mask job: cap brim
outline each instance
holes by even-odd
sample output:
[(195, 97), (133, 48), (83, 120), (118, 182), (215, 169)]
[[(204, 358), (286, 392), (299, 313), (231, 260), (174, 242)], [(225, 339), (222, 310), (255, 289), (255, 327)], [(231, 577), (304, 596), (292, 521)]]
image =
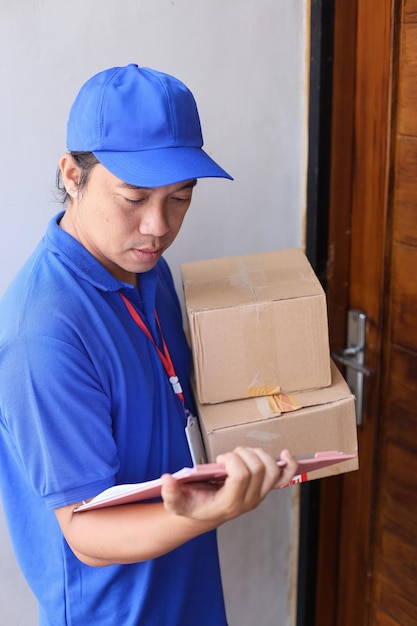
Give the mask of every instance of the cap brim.
[(106, 169), (120, 179), (129, 184), (142, 187), (156, 187), (173, 184), (187, 180), (210, 177), (234, 179), (200, 148), (194, 147), (176, 147), (134, 152), (93, 151), (96, 157)]

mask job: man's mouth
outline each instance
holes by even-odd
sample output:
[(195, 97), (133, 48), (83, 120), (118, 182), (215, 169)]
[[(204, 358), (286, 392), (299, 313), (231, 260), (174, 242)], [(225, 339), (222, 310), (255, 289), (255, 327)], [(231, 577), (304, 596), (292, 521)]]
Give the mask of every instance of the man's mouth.
[(135, 256), (141, 260), (152, 260), (159, 257), (162, 253), (163, 249), (161, 248), (133, 248), (133, 253), (134, 251)]

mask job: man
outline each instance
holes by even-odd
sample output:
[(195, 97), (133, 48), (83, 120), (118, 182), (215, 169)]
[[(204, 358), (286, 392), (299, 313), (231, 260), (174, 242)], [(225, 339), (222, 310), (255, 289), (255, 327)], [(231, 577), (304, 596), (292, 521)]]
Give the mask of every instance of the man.
[[(273, 487), (290, 482), (297, 464), (287, 451), (283, 451), (284, 469), (260, 449), (239, 448), (218, 458), (229, 474), (223, 486), (216, 489), (208, 485), (179, 486), (170, 473), (192, 463), (184, 429), (193, 406), (189, 385), (190, 353), (182, 331), (181, 312), (168, 267), (162, 255), (176, 237), (189, 206), (196, 180), (201, 177), (231, 177), (202, 150), (203, 143), (197, 109), (192, 94), (180, 81), (168, 75), (132, 64), (98, 73), (81, 88), (68, 117), (67, 152), (59, 163), (59, 181), (67, 202), (65, 211), (51, 221), (44, 238), (9, 288), (0, 304), (0, 481), (5, 511), (19, 564), (39, 602), (41, 625), (78, 624), (116, 625), (219, 626), (226, 623), (219, 570), (215, 531), (218, 526), (257, 506)], [(162, 500), (76, 513), (74, 508), (114, 484), (145, 481), (163, 475)]]

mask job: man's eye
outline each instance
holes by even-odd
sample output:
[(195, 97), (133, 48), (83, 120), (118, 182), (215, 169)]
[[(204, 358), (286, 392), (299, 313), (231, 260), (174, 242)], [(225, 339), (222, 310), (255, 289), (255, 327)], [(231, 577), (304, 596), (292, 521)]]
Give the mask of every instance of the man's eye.
[(189, 202), (191, 201), (191, 198), (189, 197), (172, 197), (171, 199), (172, 201), (180, 203)]
[(144, 201), (144, 198), (134, 198), (136, 199), (125, 197), (124, 200), (130, 204), (138, 204)]

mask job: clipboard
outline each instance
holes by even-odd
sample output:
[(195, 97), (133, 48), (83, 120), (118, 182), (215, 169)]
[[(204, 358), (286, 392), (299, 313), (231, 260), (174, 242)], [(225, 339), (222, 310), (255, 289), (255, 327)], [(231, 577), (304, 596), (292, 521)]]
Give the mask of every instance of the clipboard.
[[(84, 502), (73, 511), (78, 512), (124, 504), (134, 503), (157, 498), (161, 496), (161, 478), (141, 483), (116, 485), (105, 490), (88, 502)], [(171, 475), (182, 484), (186, 483), (201, 482), (222, 483), (227, 477), (227, 473), (223, 465), (214, 463), (208, 463), (195, 466), (191, 468), (185, 467)], [(296, 457), (298, 464), (297, 474), (303, 474), (351, 459), (356, 457), (352, 454), (348, 455), (338, 451), (326, 451)], [(277, 464), (281, 467), (285, 467), (285, 461), (278, 460)]]

